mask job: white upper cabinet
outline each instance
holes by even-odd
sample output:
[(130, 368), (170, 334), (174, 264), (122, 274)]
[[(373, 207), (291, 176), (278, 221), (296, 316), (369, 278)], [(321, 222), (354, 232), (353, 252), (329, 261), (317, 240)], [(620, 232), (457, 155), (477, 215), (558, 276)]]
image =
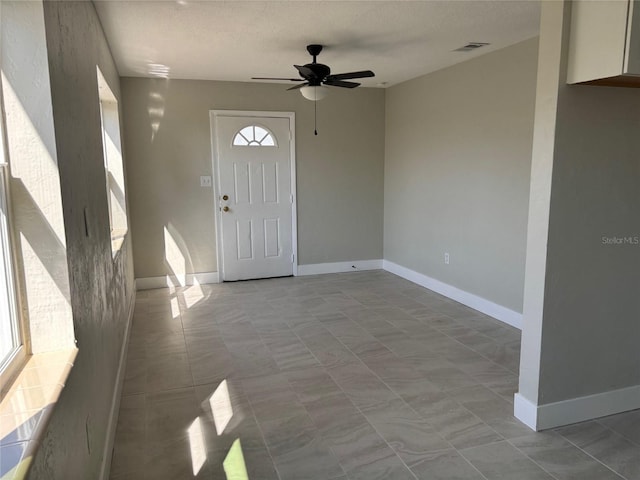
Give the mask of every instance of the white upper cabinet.
[(572, 10), (567, 82), (571, 84), (582, 83), (617, 86), (640, 86), (640, 0), (574, 0)]

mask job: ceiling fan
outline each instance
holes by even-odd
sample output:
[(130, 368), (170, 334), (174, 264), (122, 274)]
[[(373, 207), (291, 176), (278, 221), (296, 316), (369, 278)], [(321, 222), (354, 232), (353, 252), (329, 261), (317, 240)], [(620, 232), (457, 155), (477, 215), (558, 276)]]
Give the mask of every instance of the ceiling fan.
[(252, 77), (253, 80), (272, 80), (291, 81), (298, 82), (304, 79), (304, 82), (287, 89), (292, 90), (300, 89), (303, 96), (310, 100), (316, 101), (325, 97), (328, 92), (327, 86), (347, 88), (353, 88), (358, 87), (361, 83), (346, 81), (348, 80), (372, 77), (376, 76), (371, 70), (367, 70), (336, 74), (332, 75), (330, 67), (321, 63), (317, 63), (316, 58), (321, 52), (324, 46), (317, 44), (311, 44), (306, 47), (308, 52), (313, 58), (313, 62), (303, 65), (293, 65), (298, 71), (301, 78), (286, 78)]

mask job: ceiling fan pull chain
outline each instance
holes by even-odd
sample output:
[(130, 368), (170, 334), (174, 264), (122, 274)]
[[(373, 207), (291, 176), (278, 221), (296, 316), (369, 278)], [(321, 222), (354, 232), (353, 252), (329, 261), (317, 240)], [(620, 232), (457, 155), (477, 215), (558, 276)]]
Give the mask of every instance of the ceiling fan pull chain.
[(314, 135), (318, 136), (317, 129), (317, 101), (314, 101)]

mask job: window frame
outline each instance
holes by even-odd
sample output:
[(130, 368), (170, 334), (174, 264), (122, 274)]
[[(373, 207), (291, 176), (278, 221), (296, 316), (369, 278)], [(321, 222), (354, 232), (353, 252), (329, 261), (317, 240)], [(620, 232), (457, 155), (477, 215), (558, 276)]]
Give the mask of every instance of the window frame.
[[(240, 128), (232, 137), (232, 148), (241, 147), (273, 147), (278, 148), (278, 140), (271, 130), (264, 126), (256, 123), (252, 123)], [(259, 128), (267, 132), (260, 140), (257, 140), (255, 133), (255, 128)], [(242, 133), (248, 128), (252, 129), (252, 138), (251, 140)], [(240, 144), (235, 142), (238, 137), (242, 137), (248, 144)], [(272, 144), (265, 144), (261, 143), (268, 138), (271, 140)]]
[[(109, 223), (109, 230), (112, 256), (114, 260), (121, 249), (129, 229), (128, 212), (126, 190), (124, 179), (124, 165), (122, 157), (122, 136), (120, 118), (119, 102), (97, 64), (96, 65), (99, 107), (103, 156), (105, 175), (105, 182)], [(112, 201), (112, 182), (118, 184), (118, 180), (122, 182), (121, 186), (124, 203), (116, 215)], [(107, 124), (115, 125), (117, 132), (117, 141), (118, 159), (109, 153), (107, 138), (109, 136)], [(117, 180), (112, 163), (117, 162), (120, 173)], [(111, 141), (115, 144), (115, 140), (111, 137)]]
[[(5, 275), (7, 290), (7, 303), (10, 328), (14, 342), (13, 348), (4, 358), (0, 358), (0, 399), (8, 391), (14, 378), (18, 375), (27, 358), (28, 352), (28, 332), (24, 316), (21, 311), (19, 300), (20, 299), (16, 273), (17, 269), (11, 218), (11, 199), (9, 188), (10, 167), (8, 162), (7, 141), (4, 118), (4, 110), (2, 86), (0, 84), (0, 247), (4, 251), (2, 260), (4, 264), (0, 273)], [(0, 312), (0, 318), (4, 317), (4, 312)]]

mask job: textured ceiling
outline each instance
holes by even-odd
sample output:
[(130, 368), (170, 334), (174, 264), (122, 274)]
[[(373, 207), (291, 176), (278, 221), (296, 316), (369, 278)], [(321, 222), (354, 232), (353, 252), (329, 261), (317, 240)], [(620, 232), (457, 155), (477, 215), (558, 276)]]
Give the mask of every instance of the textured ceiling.
[[(154, 1), (94, 0), (121, 76), (167, 76), (171, 78), (251, 81), (252, 76), (298, 77), (292, 65), (311, 62), (304, 46), (311, 43), (321, 43), (326, 47), (317, 61), (330, 65), (333, 73), (369, 69), (377, 73), (375, 78), (361, 80), (364, 86), (384, 86), (396, 84), (538, 35), (539, 1), (482, 0), (410, 1)], [(488, 42), (492, 44), (472, 52), (453, 52), (468, 42)]]

